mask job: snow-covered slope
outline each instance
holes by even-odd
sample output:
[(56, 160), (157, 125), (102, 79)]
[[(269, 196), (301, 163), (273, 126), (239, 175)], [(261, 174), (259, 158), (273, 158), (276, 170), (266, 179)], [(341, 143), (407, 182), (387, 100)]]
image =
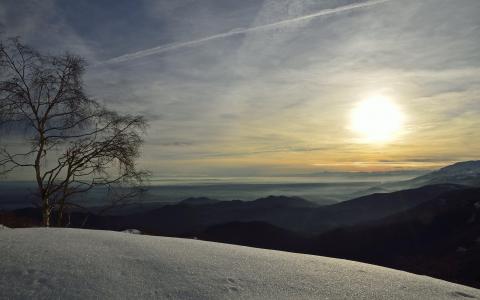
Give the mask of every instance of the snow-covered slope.
[(480, 185), (480, 161), (465, 161), (463, 162), (459, 162), (445, 167), (438, 170), (413, 179), (412, 182), (424, 185), (425, 184), (453, 183), (467, 185), (476, 186)]
[(456, 163), (418, 177), (405, 181), (389, 182), (361, 191), (355, 192), (351, 197), (354, 198), (369, 195), (375, 193), (386, 193), (416, 188), (428, 185), (449, 184), (476, 187), (480, 187), (480, 160), (475, 161), (465, 161)]
[(464, 299), (480, 298), (480, 290), (417, 275), (365, 264), (342, 260), (192, 240), (135, 235), (117, 232), (70, 229), (13, 229), (0, 231), (0, 298), (5, 299), (211, 299), (419, 299)]

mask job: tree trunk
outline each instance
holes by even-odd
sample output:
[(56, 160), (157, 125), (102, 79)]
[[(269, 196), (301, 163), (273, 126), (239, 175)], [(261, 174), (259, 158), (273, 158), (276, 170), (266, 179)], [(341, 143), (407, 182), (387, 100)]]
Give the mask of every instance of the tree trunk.
[(50, 223), (51, 211), (48, 203), (48, 199), (44, 199), (42, 209), (42, 226), (46, 227), (50, 227)]

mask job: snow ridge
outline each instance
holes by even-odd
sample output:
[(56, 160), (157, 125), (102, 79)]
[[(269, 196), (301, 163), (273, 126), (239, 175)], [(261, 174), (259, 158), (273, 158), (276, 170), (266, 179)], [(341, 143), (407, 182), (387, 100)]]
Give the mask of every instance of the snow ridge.
[(216, 299), (443, 299), (480, 298), (480, 291), (475, 289), (431, 278), (371, 265), (336, 259), (193, 240), (137, 235), (118, 232), (71, 229), (53, 229), (31, 228), (0, 231), (0, 295), (9, 299)]

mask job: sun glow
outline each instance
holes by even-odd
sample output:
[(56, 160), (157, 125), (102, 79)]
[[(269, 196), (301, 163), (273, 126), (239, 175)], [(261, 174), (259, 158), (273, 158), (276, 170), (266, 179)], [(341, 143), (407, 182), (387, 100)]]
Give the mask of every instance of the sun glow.
[(404, 122), (404, 115), (398, 106), (389, 98), (379, 95), (374, 95), (359, 103), (353, 110), (351, 116), (351, 129), (355, 132), (360, 135), (360, 141), (368, 143), (387, 143), (397, 138), (402, 130)]

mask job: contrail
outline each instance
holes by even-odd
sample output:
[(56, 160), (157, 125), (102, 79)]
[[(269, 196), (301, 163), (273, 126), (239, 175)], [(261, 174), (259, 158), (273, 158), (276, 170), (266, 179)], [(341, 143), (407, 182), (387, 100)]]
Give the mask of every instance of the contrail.
[(335, 8), (322, 10), (315, 13), (302, 16), (273, 23), (247, 28), (238, 28), (228, 32), (218, 34), (195, 40), (185, 42), (165, 44), (160, 46), (131, 53), (112, 58), (96, 65), (110, 64), (119, 63), (141, 58), (155, 54), (159, 54), (186, 47), (192, 46), (206, 42), (219, 39), (252, 32), (271, 29), (284, 26), (293, 23), (300, 22), (323, 16), (366, 7), (372, 6), (391, 1), (393, 0), (374, 0), (366, 2), (351, 4)]

